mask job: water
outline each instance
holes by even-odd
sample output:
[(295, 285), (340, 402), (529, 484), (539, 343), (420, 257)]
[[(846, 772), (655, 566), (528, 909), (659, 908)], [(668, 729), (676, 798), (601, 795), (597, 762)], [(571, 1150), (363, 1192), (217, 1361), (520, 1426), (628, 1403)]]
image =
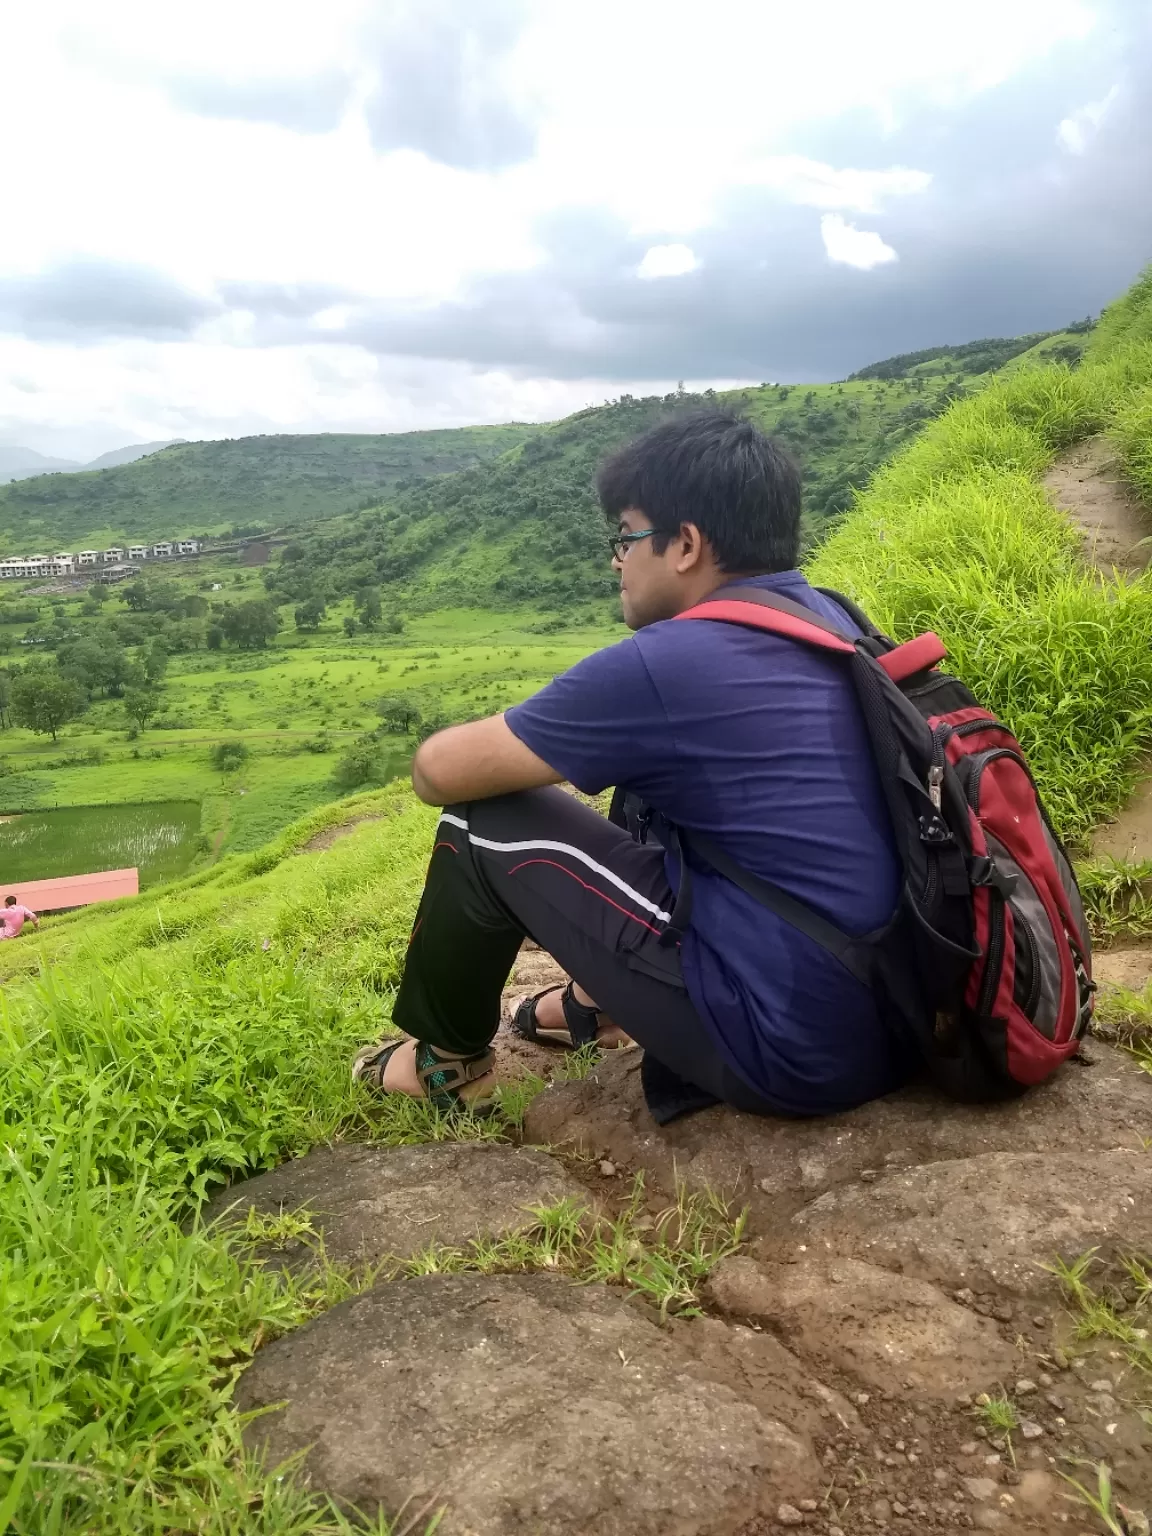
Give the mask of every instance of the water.
[(28, 812), (0, 822), (0, 881), (21, 881), (88, 873), (135, 866), (139, 869), (140, 889), (179, 877), (189, 866), (199, 846), (200, 804), (194, 800)]

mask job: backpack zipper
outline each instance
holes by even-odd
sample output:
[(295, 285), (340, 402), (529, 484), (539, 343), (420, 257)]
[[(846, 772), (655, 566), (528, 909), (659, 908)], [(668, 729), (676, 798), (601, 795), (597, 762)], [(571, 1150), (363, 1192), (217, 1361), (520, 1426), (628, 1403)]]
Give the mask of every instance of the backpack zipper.
[(963, 736), (986, 730), (999, 730), (1009, 735), (1013, 734), (1009, 728), (995, 718), (990, 717), (986, 719), (971, 720), (950, 728), (951, 734), (959, 736)]
[(1027, 775), (1027, 766), (1020, 754), (1010, 748), (998, 748), (988, 750), (965, 760), (968, 764), (967, 777), (968, 798), (974, 813), (979, 814), (980, 783), (984, 771), (990, 763), (1002, 758), (1009, 758), (1016, 762)]
[(1004, 915), (1005, 899), (998, 891), (990, 890), (990, 932), (986, 964), (978, 999), (977, 1012), (982, 1016), (989, 1016), (998, 990), (1003, 961), (1005, 934), (1005, 919)]
[(1020, 1005), (1030, 1021), (1034, 1022), (1035, 1013), (1040, 999), (1042, 979), (1040, 974), (1039, 957), (1037, 942), (1031, 925), (1017, 904), (1013, 904), (1014, 926), (1019, 947), (1027, 950), (1031, 961), (1031, 984), (1026, 1001)]

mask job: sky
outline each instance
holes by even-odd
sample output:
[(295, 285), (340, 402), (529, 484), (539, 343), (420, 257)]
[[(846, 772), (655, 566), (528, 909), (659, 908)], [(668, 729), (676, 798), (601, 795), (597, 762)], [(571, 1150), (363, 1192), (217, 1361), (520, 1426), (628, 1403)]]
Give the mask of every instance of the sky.
[(43, 0), (0, 8), (0, 442), (82, 461), (129, 442), (270, 432), (385, 431), (559, 416), (616, 395), (711, 384), (832, 380), (883, 356), (929, 345), (1051, 328), (1100, 310), (1152, 257), (1152, 7), (1144, 0), (803, 0), (204, 0), (192, 8), (138, 0)]

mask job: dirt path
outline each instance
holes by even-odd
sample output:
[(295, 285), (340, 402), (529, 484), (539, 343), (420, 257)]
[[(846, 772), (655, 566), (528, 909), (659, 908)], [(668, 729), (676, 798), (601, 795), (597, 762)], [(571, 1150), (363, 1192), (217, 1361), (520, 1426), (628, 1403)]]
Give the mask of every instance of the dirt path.
[[(1086, 558), (1103, 573), (1116, 569), (1135, 573), (1144, 570), (1152, 557), (1152, 545), (1140, 546), (1141, 541), (1152, 535), (1152, 517), (1121, 478), (1115, 449), (1107, 438), (1099, 434), (1072, 448), (1052, 465), (1043, 482), (1054, 503), (1068, 514), (1083, 530)], [(1152, 761), (1130, 800), (1115, 822), (1099, 830), (1091, 842), (1092, 855), (1135, 861), (1152, 858)]]
[(1143, 570), (1152, 558), (1152, 545), (1138, 548), (1140, 541), (1152, 533), (1152, 519), (1120, 476), (1118, 460), (1113, 444), (1104, 436), (1099, 434), (1075, 446), (1053, 464), (1042, 481), (1056, 505), (1067, 512), (1084, 532), (1086, 558), (1100, 569)]

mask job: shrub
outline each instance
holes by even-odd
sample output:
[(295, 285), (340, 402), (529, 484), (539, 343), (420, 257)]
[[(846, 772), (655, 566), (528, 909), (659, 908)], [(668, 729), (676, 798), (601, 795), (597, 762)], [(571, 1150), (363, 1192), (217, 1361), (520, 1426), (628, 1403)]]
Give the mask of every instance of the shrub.
[(234, 739), (215, 743), (210, 750), (209, 758), (213, 768), (222, 773), (236, 772), (249, 758), (250, 750), (243, 740)]

